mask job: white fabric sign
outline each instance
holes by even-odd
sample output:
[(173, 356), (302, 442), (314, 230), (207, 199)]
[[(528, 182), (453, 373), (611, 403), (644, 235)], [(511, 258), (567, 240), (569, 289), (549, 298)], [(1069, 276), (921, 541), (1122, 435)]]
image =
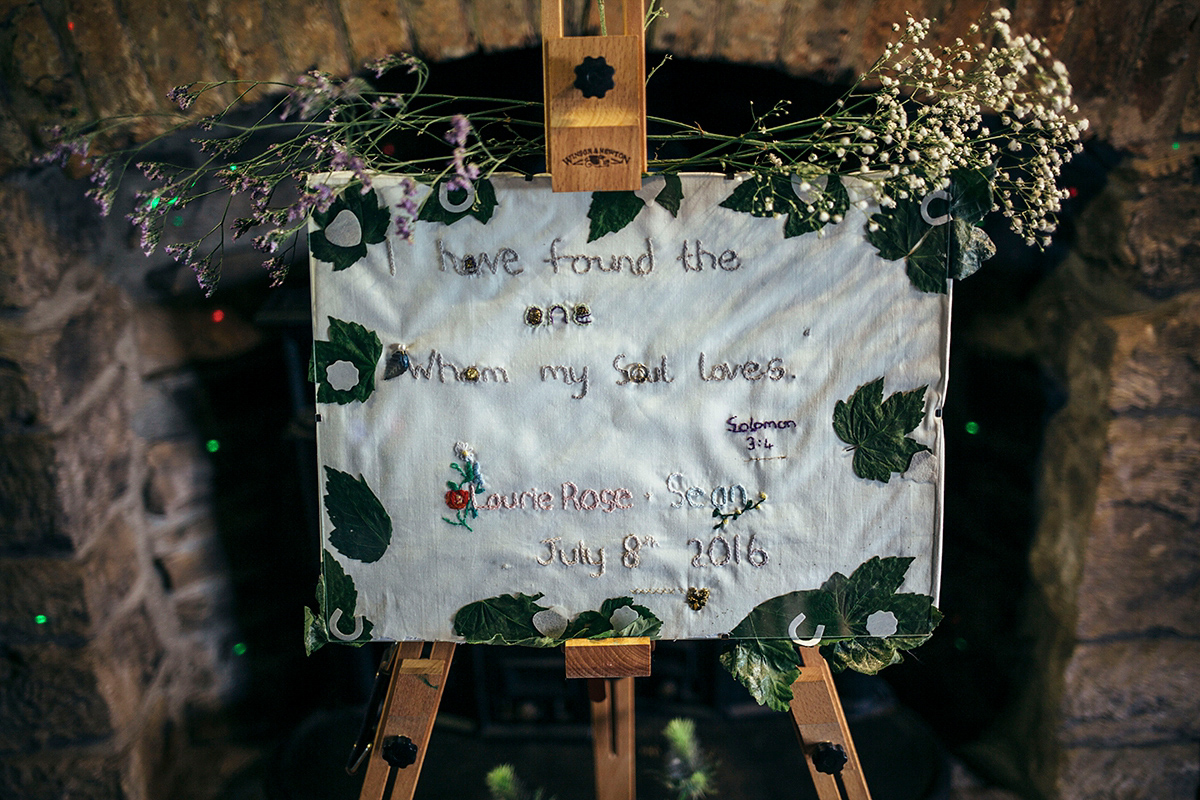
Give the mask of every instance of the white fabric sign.
[[(864, 233), (874, 205), (865, 185), (846, 180), (851, 207), (839, 223), (786, 239), (783, 218), (757, 217), (721, 206), (742, 178), (684, 176), (678, 217), (655, 201), (665, 179), (649, 178), (637, 196), (646, 202), (630, 223), (589, 243), (589, 193), (553, 194), (546, 178), (492, 177), (493, 213), (416, 223), (411, 244), (395, 237), (392, 223), (384, 241), (370, 242), (371, 220), (352, 207), (312, 223), (327, 245), (313, 248), (312, 283), (324, 550), (353, 582), (356, 599), (335, 624), (336, 638), (455, 640), (454, 615), (467, 604), (506, 594), (536, 595), (567, 619), (625, 595), (662, 620), (662, 638), (711, 638), (729, 632), (763, 601), (789, 592), (819, 588), (835, 571), (848, 575), (873, 556), (912, 558), (900, 591), (936, 597), (939, 573), (943, 444), (940, 411), (946, 391), (950, 295), (921, 292), (908, 278), (903, 261), (883, 260)], [(856, 449), (834, 430), (835, 407), (882, 377), (882, 398), (926, 387), (911, 440), (926, 448), (885, 482), (855, 474)], [(397, 179), (380, 176), (360, 202), (392, 210), (402, 198)], [(481, 204), (460, 192), (431, 198), (449, 217)], [(340, 270), (320, 256), (366, 246), (365, 254)], [(379, 359), (338, 355), (378, 338)], [(388, 521), (362, 507), (363, 487), (376, 498)]]

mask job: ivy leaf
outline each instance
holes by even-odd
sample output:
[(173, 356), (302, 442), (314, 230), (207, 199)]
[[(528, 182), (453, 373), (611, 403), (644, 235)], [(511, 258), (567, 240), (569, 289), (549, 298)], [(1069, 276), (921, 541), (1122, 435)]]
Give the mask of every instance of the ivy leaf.
[[(429, 222), (439, 222), (449, 226), (470, 215), (484, 225), (489, 222), (498, 203), (494, 187), (490, 180), (481, 177), (473, 184), (476, 196), (471, 206), (462, 210), (454, 212), (447, 210), (442, 204), (440, 198), (441, 188), (448, 178), (434, 185), (430, 193), (423, 202), (418, 213), (418, 220)], [(452, 189), (447, 196), (452, 205), (464, 201), (467, 195), (464, 189)]]
[[(592, 634), (587, 638), (605, 638), (644, 637), (657, 638), (663, 622), (658, 618), (646, 607), (634, 604), (631, 597), (609, 598), (603, 602), (598, 615), (603, 618), (609, 630), (600, 633)], [(611, 617), (616, 610), (623, 607), (628, 607), (637, 612), (638, 617), (620, 629), (612, 629)]]
[(997, 249), (989, 236), (981, 229), (963, 220), (955, 219), (951, 222), (953, 241), (952, 256), (949, 268), (949, 277), (956, 280), (968, 277), (978, 271), (982, 263), (995, 255)]
[(720, 662), (730, 674), (746, 688), (758, 703), (778, 711), (787, 711), (793, 695), (791, 686), (799, 678), (801, 663), (799, 657), (790, 641), (758, 639), (739, 641), (728, 647), (719, 657)]
[[(360, 646), (370, 641), (374, 623), (364, 617), (362, 631), (358, 637), (349, 642), (331, 635), (326, 622), (335, 610), (341, 610), (342, 614), (338, 625), (347, 624), (353, 626), (358, 596), (352, 578), (346, 574), (334, 557), (327, 551), (323, 551), (322, 571), (317, 584), (318, 613), (314, 615), (308, 607), (304, 608), (306, 654), (310, 655), (326, 643), (337, 642)], [(353, 632), (340, 629), (345, 635)]]
[[(784, 229), (785, 239), (819, 230), (831, 221), (834, 216), (843, 215), (849, 210), (849, 197), (839, 175), (829, 173), (823, 192), (817, 192), (812, 202), (813, 210), (808, 212), (808, 204), (800, 200), (789, 214)], [(822, 212), (829, 214), (829, 220), (823, 223), (819, 217)], [(789, 182), (789, 190), (795, 193)]]
[(361, 476), (357, 480), (348, 474), (325, 466), (326, 484), (325, 508), (334, 527), (329, 536), (330, 543), (343, 555), (368, 564), (377, 561), (382, 557), (390, 543), (392, 532), (392, 521), (381, 503)]
[(528, 595), (518, 593), (490, 598), (474, 602), (464, 606), (455, 613), (453, 621), (454, 632), (472, 644), (487, 644), (553, 646), (558, 642), (542, 635), (533, 625), (533, 615), (548, 608), (537, 605), (536, 601), (542, 598), (544, 594)]
[(884, 377), (859, 387), (847, 402), (839, 400), (836, 404), (833, 415), (833, 425), (836, 435), (854, 449), (853, 470), (860, 478), (889, 482), (892, 472), (905, 472), (916, 453), (930, 449), (926, 446), (906, 436), (920, 423), (924, 415), (926, 385), (907, 392), (896, 392), (883, 401), (883, 389)]
[(991, 165), (985, 170), (974, 170), (962, 169), (956, 170), (951, 174), (950, 201), (950, 213), (952, 218), (972, 225), (981, 221), (991, 209), (994, 200), (992, 187), (996, 171), (995, 165)]
[[(390, 215), (386, 206), (381, 208), (374, 190), (370, 190), (365, 194), (352, 187), (336, 198), (326, 212), (314, 211), (313, 218), (318, 228), (309, 234), (310, 250), (315, 258), (332, 264), (333, 271), (341, 271), (356, 263), (367, 254), (367, 244), (378, 244), (385, 240), (390, 223)], [(336, 222), (337, 233), (332, 242), (328, 235), (333, 235), (329, 225)]]
[(632, 191), (598, 191), (592, 193), (591, 202), (587, 216), (590, 221), (588, 243), (609, 233), (619, 231), (628, 225), (645, 206), (645, 202)]
[[(761, 702), (784, 711), (791, 696), (790, 687), (796, 676), (788, 673), (801, 665), (788, 638), (806, 639), (820, 637), (821, 652), (836, 672), (848, 668), (871, 674), (902, 659), (900, 653), (924, 643), (942, 618), (929, 596), (909, 593), (896, 594), (913, 559), (908, 557), (873, 557), (858, 567), (849, 577), (836, 572), (817, 589), (792, 592), (761, 602), (729, 634), (735, 641), (721, 657), (722, 664)], [(883, 612), (896, 624), (894, 634), (871, 635), (872, 617)]]
[(655, 202), (677, 218), (684, 195), (680, 177), (676, 174), (664, 174), (665, 186), (655, 197)]
[[(374, 391), (376, 366), (383, 352), (382, 344), (377, 335), (360, 324), (329, 317), (328, 341), (314, 340), (314, 353), (310, 368), (310, 379), (317, 383), (317, 402), (346, 404), (356, 401), (365, 402)], [(326, 368), (339, 361), (347, 361), (353, 364), (358, 372), (358, 381), (353, 387), (343, 390), (336, 389), (329, 382)]]
[[(790, 238), (821, 229), (836, 216), (845, 214), (849, 208), (849, 197), (839, 175), (827, 174), (823, 190), (815, 185), (811, 188), (811, 198), (803, 199), (796, 194), (791, 175), (773, 174), (756, 174), (742, 182), (720, 206), (762, 218), (787, 216), (784, 228), (784, 238)], [(826, 220), (821, 220), (821, 213), (827, 214)]]

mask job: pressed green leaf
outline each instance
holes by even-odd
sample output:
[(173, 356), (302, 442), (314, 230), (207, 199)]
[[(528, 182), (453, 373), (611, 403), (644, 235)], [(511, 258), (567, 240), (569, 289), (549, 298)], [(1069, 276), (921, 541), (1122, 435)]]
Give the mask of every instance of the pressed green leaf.
[[(602, 604), (599, 614), (606, 622), (610, 630), (590, 635), (589, 638), (609, 638), (644, 637), (657, 638), (663, 622), (653, 614), (648, 608), (634, 603), (631, 597), (619, 597), (605, 600)], [(620, 629), (612, 629), (611, 618), (614, 612), (621, 607), (629, 607), (638, 613), (638, 618)]]
[[(832, 222), (834, 217), (843, 216), (849, 209), (849, 197), (839, 175), (829, 174), (823, 191), (813, 190), (815, 195), (813, 203), (807, 204), (797, 198), (797, 202), (789, 214), (784, 231), (785, 239), (817, 230)], [(829, 215), (828, 221), (823, 222), (820, 218), (822, 211)], [(795, 195), (789, 180), (788, 191)], [(808, 211), (808, 205), (812, 205), (814, 210)]]
[(956, 219), (951, 222), (952, 230), (953, 244), (949, 269), (949, 277), (956, 280), (966, 278), (978, 271), (983, 262), (994, 256), (996, 252), (995, 244), (982, 229), (963, 221)]
[(588, 243), (609, 233), (619, 231), (628, 225), (645, 206), (645, 202), (632, 191), (593, 191), (587, 216), (590, 221)]
[(761, 639), (737, 641), (730, 646), (719, 656), (720, 662), (736, 680), (743, 684), (758, 703), (779, 711), (787, 711), (793, 696), (791, 686), (799, 678), (801, 662), (791, 642), (787, 640), (772, 640)]
[(682, 200), (684, 196), (681, 179), (677, 174), (664, 174), (665, 186), (655, 197), (655, 202), (671, 213), (672, 217), (677, 217), (680, 209)]
[(836, 434), (854, 450), (853, 467), (855, 474), (863, 478), (888, 482), (892, 472), (905, 472), (916, 452), (927, 451), (928, 447), (905, 436), (919, 425), (924, 413), (925, 386), (906, 392), (895, 393), (882, 403), (883, 377), (858, 388), (848, 401), (837, 401), (833, 416), (833, 426)]
[[(325, 212), (315, 211), (312, 216), (318, 228), (309, 234), (310, 249), (314, 257), (321, 261), (331, 263), (334, 272), (346, 269), (356, 263), (367, 254), (367, 245), (384, 242), (390, 223), (390, 215), (386, 206), (380, 207), (374, 189), (364, 194), (355, 187), (350, 187), (339, 195)], [(357, 220), (360, 233), (358, 241), (351, 245), (338, 245), (328, 240), (325, 229), (344, 211), (349, 211)]]
[[(798, 201), (791, 189), (789, 177), (755, 173), (740, 183), (726, 199), (719, 206), (758, 217), (770, 218), (791, 211)], [(776, 200), (781, 200), (782, 207), (777, 207)]]
[(357, 592), (352, 580), (342, 569), (340, 565), (328, 551), (323, 551), (322, 570), (318, 578), (317, 591), (318, 613), (314, 614), (307, 606), (304, 610), (304, 641), (306, 654), (310, 655), (326, 643), (335, 642), (360, 646), (370, 641), (374, 623), (364, 617), (362, 631), (357, 638), (349, 642), (331, 635), (326, 620), (339, 608), (343, 614), (338, 624), (350, 626), (351, 630), (342, 630), (346, 634), (352, 633), (357, 602)]
[(454, 631), (469, 643), (476, 644), (528, 645), (537, 646), (554, 646), (557, 642), (542, 635), (533, 624), (533, 616), (549, 607), (537, 605), (536, 601), (543, 597), (542, 593), (527, 595), (519, 593), (494, 597), (470, 603), (457, 611), (453, 620)]
[[(328, 341), (314, 340), (313, 358), (310, 364), (310, 376), (317, 384), (317, 402), (346, 404), (356, 401), (365, 402), (374, 391), (376, 366), (383, 352), (382, 344), (377, 335), (360, 324), (329, 317)], [(343, 360), (352, 363), (358, 371), (358, 381), (355, 386), (345, 390), (335, 389), (329, 382), (326, 370), (330, 365)]]
[(381, 503), (361, 476), (357, 480), (348, 474), (325, 466), (326, 484), (325, 506), (333, 527), (328, 540), (342, 555), (367, 563), (375, 562), (382, 557), (390, 543), (393, 523)]
[(992, 186), (996, 170), (994, 165), (985, 170), (958, 169), (951, 174), (950, 201), (950, 213), (953, 219), (970, 224), (978, 223), (990, 212), (993, 202), (993, 193)]
[[(848, 668), (871, 674), (901, 659), (900, 651), (911, 649), (926, 641), (942, 617), (929, 596), (909, 593), (896, 594), (913, 559), (909, 557), (873, 557), (858, 567), (849, 577), (836, 572), (817, 589), (792, 592), (763, 601), (729, 633), (734, 642), (721, 661), (760, 701), (784, 710), (791, 691), (784, 695), (780, 686), (785, 679), (788, 686), (796, 678), (781, 674), (799, 664), (788, 638), (809, 639), (819, 636), (822, 652), (835, 670)], [(889, 611), (896, 620), (896, 633), (885, 637), (871, 636), (868, 628), (871, 615)]]
[[(418, 220), (430, 222), (439, 222), (449, 226), (469, 215), (485, 225), (491, 218), (498, 203), (494, 187), (489, 179), (481, 178), (474, 183), (476, 197), (471, 206), (460, 211), (452, 212), (446, 209), (440, 201), (440, 191), (444, 181), (438, 182), (423, 202), (418, 213)], [(463, 201), (466, 197), (465, 190), (456, 189), (449, 191), (448, 198), (452, 204)]]
[[(824, 189), (818, 187), (819, 177), (814, 178), (811, 201), (802, 200), (793, 188), (791, 176), (778, 174), (755, 174), (739, 184), (720, 206), (759, 217), (787, 216), (784, 228), (785, 239), (819, 230), (831, 222), (833, 217), (845, 214), (849, 207), (849, 197), (840, 177), (834, 174), (826, 175)], [(822, 212), (828, 215), (825, 221), (820, 220)]]

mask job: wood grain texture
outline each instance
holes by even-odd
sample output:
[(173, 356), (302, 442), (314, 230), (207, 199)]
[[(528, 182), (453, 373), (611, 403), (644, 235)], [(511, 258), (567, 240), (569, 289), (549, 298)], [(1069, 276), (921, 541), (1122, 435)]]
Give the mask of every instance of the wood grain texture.
[(450, 642), (434, 642), (427, 657), (422, 658), (425, 642), (404, 642), (400, 646), (378, 729), (372, 747), (360, 800), (382, 800), (392, 768), (382, 758), (383, 743), (394, 736), (407, 736), (417, 747), (416, 762), (398, 771), (390, 800), (411, 800), (415, 791), (430, 736), (456, 645)]
[(564, 647), (567, 678), (600, 678), (645, 677), (650, 676), (652, 643), (648, 637), (600, 640), (586, 640), (568, 641)]
[(635, 708), (634, 681), (631, 676), (613, 679), (593, 679), (589, 681), (589, 694), (591, 701), (594, 767), (597, 800), (635, 800)]
[(870, 800), (870, 796), (828, 665), (820, 654), (817, 647), (799, 647), (804, 664), (800, 676), (792, 685), (793, 698), (790, 704), (790, 712), (795, 730), (804, 752), (806, 762), (820, 800), (843, 800), (835, 777), (817, 771), (811, 757), (812, 748), (825, 741), (840, 746), (845, 750), (848, 760), (841, 773), (841, 778), (846, 790), (846, 800)]

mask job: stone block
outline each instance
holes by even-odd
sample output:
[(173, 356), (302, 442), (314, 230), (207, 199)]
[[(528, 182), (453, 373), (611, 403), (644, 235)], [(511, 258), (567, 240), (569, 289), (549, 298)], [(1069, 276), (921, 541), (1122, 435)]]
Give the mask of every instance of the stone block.
[[(24, 325), (0, 330), (0, 357), (19, 365), (31, 393), (37, 400), (37, 421), (56, 428), (61, 426), (65, 418), (77, 413), (102, 390), (95, 387), (96, 381), (111, 380), (118, 360), (116, 352), (128, 324), (128, 311), (121, 294), (114, 287), (104, 287), (89, 301), (79, 302), (80, 310), (61, 321), (52, 317), (62, 312), (58, 303), (42, 303), (37, 310), (40, 320), (33, 315), (22, 318)], [(62, 298), (63, 304), (80, 299), (72, 287), (71, 298)]]
[(175, 608), (181, 630), (187, 633), (195, 633), (225, 626), (230, 617), (232, 610), (228, 595), (228, 588), (225, 582), (214, 580), (201, 584), (193, 584), (187, 591), (175, 593)]
[[(242, 0), (211, 0), (196, 8), (197, 12), (204, 15), (204, 33), (212, 42), (219, 61), (234, 79), (276, 81), (293, 79), (292, 70), (286, 62), (279, 38), (262, 2), (247, 3)], [(252, 102), (275, 90), (271, 87), (261, 87), (250, 91), (246, 99)]]
[(1122, 417), (1115, 419), (1109, 427), (1107, 459), (1103, 471), (1097, 499), (1100, 504), (1115, 503), (1144, 504), (1180, 518), (1192, 525), (1200, 524), (1200, 418), (1194, 416), (1174, 415), (1138, 418)]
[(53, 293), (54, 288), (70, 264), (70, 259), (56, 245), (38, 211), (34, 209), (27, 192), (11, 184), (0, 185), (0, 215), (6, 222), (0, 228), (0, 308), (22, 309), (30, 306)]
[(122, 732), (135, 730), (140, 723), (142, 708), (147, 696), (147, 691), (155, 681), (166, 656), (166, 651), (145, 603), (112, 620), (93, 642), (92, 647), (96, 657), (95, 668), (99, 690), (107, 704), (114, 729)]
[(173, 591), (181, 591), (193, 585), (207, 580), (224, 578), (227, 574), (227, 567), (224, 555), (216, 538), (202, 539), (196, 538), (176, 548), (162, 552), (157, 557), (156, 562), (165, 576), (168, 590)]
[(84, 649), (61, 647), (53, 643), (28, 646), (0, 646), (0, 718), (5, 721), (0, 727), (0, 752), (37, 749), (105, 738), (113, 732), (108, 707), (99, 692), (94, 663), (90, 654)]
[(1064, 672), (1063, 719), (1058, 738), (1068, 747), (1092, 747), (1149, 745), (1164, 741), (1200, 739), (1200, 694), (1195, 691), (1200, 682), (1200, 642), (1173, 637), (1160, 637), (1078, 644)]
[(137, 530), (125, 514), (115, 514), (96, 536), (95, 540), (85, 559), (87, 569), (85, 592), (88, 607), (97, 624), (102, 624), (134, 587), (141, 573), (143, 560), (140, 556)]
[(53, 437), (45, 433), (0, 435), (0, 552), (16, 555), (35, 555), (66, 554), (72, 552), (73, 545), (63, 528), (57, 510), (57, 486)]
[[(532, 6), (522, 0), (471, 0), (469, 7), (475, 38), (483, 50), (488, 51), (519, 48), (531, 46), (539, 39), (541, 23), (539, 18), (535, 20), (530, 14)], [(608, 14), (614, 14), (619, 5), (614, 3)]]
[(1194, 800), (1200, 780), (1200, 761), (1195, 741), (1140, 747), (1112, 748), (1071, 748), (1062, 754), (1059, 778), (1055, 796), (1057, 800)]
[(1200, 407), (1200, 364), (1195, 357), (1200, 351), (1200, 293), (1188, 293), (1151, 312), (1110, 319), (1110, 325), (1116, 335), (1112, 365), (1112, 385), (1109, 395), (1109, 406), (1116, 414), (1134, 411), (1187, 412)]
[(92, 409), (88, 415), (63, 432), (56, 443), (56, 489), (59, 500), (64, 529), (78, 545), (89, 539), (113, 503), (121, 499), (130, 488), (134, 441), (122, 393), (114, 392)]
[[(70, 34), (78, 59), (79, 67), (96, 117), (106, 117), (161, 109), (156, 92), (152, 90), (135, 52), (133, 39), (123, 24), (113, 0), (96, 0), (92, 2), (74, 4), (70, 12), (71, 29)], [(156, 125), (147, 121), (135, 127), (135, 134), (144, 139), (155, 131)]]
[(669, 16), (658, 18), (648, 33), (647, 45), (650, 49), (659, 50), (701, 58), (712, 57), (716, 48), (716, 18), (720, 5), (718, 0), (677, 0), (667, 9)]
[(28, 800), (131, 800), (123, 789), (119, 756), (103, 747), (54, 750), (30, 754), (12, 754), (0, 756), (0, 797)]
[(0, 561), (0, 640), (15, 643), (70, 640), (83, 645), (90, 633), (90, 619), (84, 598), (85, 569), (81, 562), (69, 559), (7, 558)]
[(340, 6), (351, 48), (351, 57), (355, 67), (382, 56), (406, 52), (412, 50), (412, 41), (407, 25), (400, 12), (399, 2), (395, 0), (341, 0)]
[(402, 0), (411, 24), (417, 52), (425, 59), (436, 61), (462, 57), (475, 50), (476, 46), (464, 6), (460, 0)]
[(312, 68), (341, 76), (347, 75), (352, 69), (346, 44), (341, 33), (341, 19), (335, 19), (332, 7), (327, 3), (304, 0), (267, 0), (267, 6), (293, 77)]
[(183, 510), (191, 504), (209, 496), (211, 491), (212, 465), (192, 441), (170, 440), (153, 443), (146, 451), (148, 473), (143, 495), (147, 511), (156, 515), (170, 515)]
[(1079, 592), (1080, 598), (1077, 635), (1085, 640), (1122, 634), (1168, 631), (1183, 636), (1200, 637), (1200, 616), (1195, 612), (1200, 606), (1200, 527), (1188, 524), (1174, 516), (1147, 508), (1125, 505), (1099, 508), (1091, 526)]
[(61, 81), (70, 71), (61, 51), (58, 41), (42, 9), (36, 5), (30, 4), (22, 8), (15, 9), (9, 21), (13, 34), (11, 55), (22, 85), (31, 90), (37, 91), (43, 80)]
[(198, 383), (195, 375), (188, 371), (178, 371), (146, 379), (137, 386), (133, 402), (135, 410), (132, 423), (133, 431), (144, 440), (179, 439), (196, 436), (195, 416), (198, 411), (197, 404)]
[(259, 330), (234, 311), (225, 311), (220, 321), (214, 321), (211, 310), (191, 308), (184, 309), (142, 304), (136, 308), (133, 315), (138, 350), (140, 374), (148, 377), (178, 369), (191, 360), (205, 361), (229, 359), (243, 354), (262, 344), (263, 338)]
[[(860, 53), (862, 46), (862, 22), (857, 11), (850, 12), (840, 3), (835, 3), (830, 0), (808, 0), (790, 11), (788, 28), (779, 47), (779, 59), (792, 74), (835, 80), (850, 80), (862, 70)], [(895, 15), (887, 13), (889, 20)]]
[[(175, 86), (186, 84), (216, 75), (215, 65), (209, 60), (206, 37), (202, 37), (190, 13), (181, 13), (174, 4), (151, 3), (140, 6), (135, 13), (127, 13), (124, 18), (139, 62), (145, 70), (150, 91), (155, 97), (158, 109), (169, 109), (175, 105), (165, 98), (167, 92)], [(212, 113), (224, 107), (219, 94), (205, 93), (192, 108), (196, 114)], [(188, 46), (178, 46), (187, 41)]]
[(733, 0), (722, 8), (723, 21), (717, 44), (717, 56), (741, 63), (767, 65), (776, 63), (780, 55), (780, 38), (784, 29), (785, 11), (788, 5), (787, 0)]
[(1152, 297), (1163, 298), (1200, 288), (1200, 198), (1189, 176), (1168, 176), (1145, 182), (1140, 188), (1140, 196), (1130, 201), (1128, 237), (1128, 245), (1134, 259), (1134, 271), (1128, 277), (1136, 288)]

